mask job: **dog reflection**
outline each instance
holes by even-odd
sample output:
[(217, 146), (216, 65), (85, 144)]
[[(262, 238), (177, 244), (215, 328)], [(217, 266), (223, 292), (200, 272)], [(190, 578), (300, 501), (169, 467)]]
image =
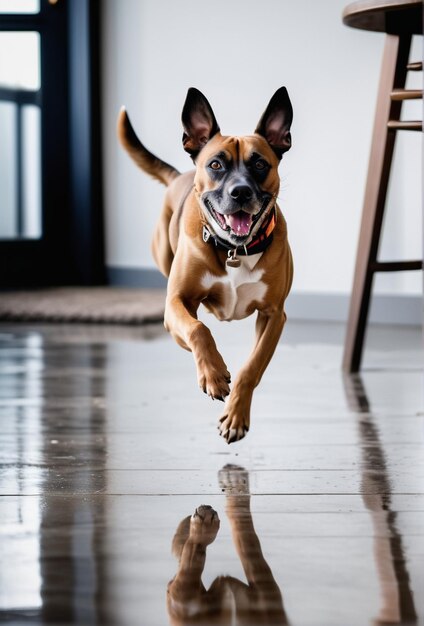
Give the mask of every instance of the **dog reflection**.
[(247, 584), (231, 576), (221, 576), (216, 578), (208, 590), (204, 586), (201, 579), (206, 559), (206, 549), (215, 539), (219, 530), (220, 523), (217, 512), (209, 505), (201, 505), (195, 510), (194, 514), (183, 519), (178, 527), (173, 540), (172, 549), (179, 562), (177, 574), (168, 585), (167, 602), (169, 616), (173, 626), (181, 626), (187, 624), (236, 624), (241, 625), (266, 624), (270, 626), (285, 625), (287, 621), (279, 588), (263, 555), (258, 537), (254, 528), (250, 507), (250, 497), (247, 471), (237, 466), (225, 466), (219, 473), (220, 485), (226, 495), (226, 512), (230, 522), (234, 544), (246, 576)]

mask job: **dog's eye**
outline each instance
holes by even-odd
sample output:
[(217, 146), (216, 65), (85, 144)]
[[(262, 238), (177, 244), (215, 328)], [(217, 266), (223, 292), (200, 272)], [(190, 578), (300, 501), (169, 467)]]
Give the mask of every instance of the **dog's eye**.
[(267, 166), (267, 165), (266, 161), (262, 159), (258, 159), (255, 163), (255, 169), (260, 170), (264, 170)]
[(209, 165), (210, 168), (216, 171), (222, 169), (222, 166), (220, 162), (216, 160), (213, 160)]

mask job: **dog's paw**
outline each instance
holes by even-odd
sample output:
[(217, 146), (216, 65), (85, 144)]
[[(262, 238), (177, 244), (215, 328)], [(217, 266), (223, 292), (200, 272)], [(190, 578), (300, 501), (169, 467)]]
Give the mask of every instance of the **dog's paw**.
[(217, 513), (210, 505), (200, 505), (195, 511), (190, 520), (190, 539), (197, 543), (206, 546), (213, 542), (218, 532), (220, 525), (220, 521)]
[(198, 380), (199, 386), (203, 391), (205, 393), (213, 399), (218, 399), (222, 401), (230, 394), (230, 388), (231, 376), (222, 358), (220, 356), (220, 360), (213, 364), (209, 363), (205, 364), (198, 368)]
[(223, 492), (227, 495), (250, 495), (249, 484), (249, 478), (248, 471), (243, 467), (232, 464), (227, 464), (219, 471), (218, 476), (219, 484)]
[(229, 406), (228, 409), (220, 419), (218, 427), (219, 433), (227, 442), (229, 444), (240, 440), (244, 438), (249, 429), (249, 419), (247, 418), (240, 417), (240, 414), (234, 413), (231, 410)]

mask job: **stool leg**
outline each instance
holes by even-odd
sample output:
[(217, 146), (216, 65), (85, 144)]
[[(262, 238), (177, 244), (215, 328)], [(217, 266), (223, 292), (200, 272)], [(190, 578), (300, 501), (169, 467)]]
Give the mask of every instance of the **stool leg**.
[(347, 372), (357, 372), (360, 368), (373, 280), (373, 264), (376, 260), (377, 256), (396, 134), (393, 130), (388, 130), (387, 124), (389, 120), (400, 120), (402, 101), (392, 101), (390, 95), (393, 89), (405, 87), (411, 39), (411, 35), (386, 35), (371, 148), (364, 199), (361, 224), (345, 342), (343, 361), (343, 370)]

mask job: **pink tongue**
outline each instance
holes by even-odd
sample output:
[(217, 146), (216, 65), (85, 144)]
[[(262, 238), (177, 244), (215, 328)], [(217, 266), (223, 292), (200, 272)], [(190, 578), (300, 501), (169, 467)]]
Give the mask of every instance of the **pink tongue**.
[(233, 232), (238, 236), (245, 236), (249, 234), (252, 222), (252, 216), (244, 211), (239, 211), (233, 214), (225, 216), (226, 222), (230, 227)]

